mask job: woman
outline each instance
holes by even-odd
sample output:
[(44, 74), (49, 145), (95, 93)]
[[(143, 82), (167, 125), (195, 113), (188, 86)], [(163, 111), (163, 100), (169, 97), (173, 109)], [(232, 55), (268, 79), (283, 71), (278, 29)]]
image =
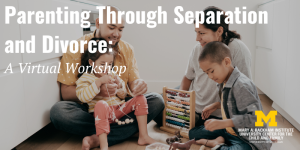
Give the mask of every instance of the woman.
[(203, 72), (199, 66), (199, 62), (198, 60), (203, 47), (208, 43), (214, 41), (220, 41), (226, 44), (230, 49), (233, 60), (232, 61), (233, 66), (237, 66), (241, 72), (251, 79), (251, 55), (249, 50), (247, 46), (240, 40), (240, 36), (237, 32), (229, 30), (229, 25), (225, 23), (226, 15), (221, 15), (220, 22), (221, 23), (217, 24), (217, 11), (223, 11), (216, 7), (211, 6), (204, 9), (204, 14), (210, 11), (214, 12), (215, 16), (215, 24), (208, 24), (206, 19), (210, 16), (205, 15), (205, 18), (198, 18), (205, 20), (203, 24), (199, 24), (199, 28), (197, 28), (195, 24), (196, 40), (198, 42), (191, 53), (185, 75), (182, 80), (180, 88), (182, 90), (194, 90), (196, 93), (196, 104), (195, 108), (196, 112), (196, 126), (204, 125), (205, 120), (213, 118), (216, 119), (221, 119), (221, 114), (220, 110), (216, 110), (215, 112), (211, 113), (211, 112), (203, 114), (201, 113), (205, 110), (209, 108), (205, 107), (215, 102), (220, 101), (220, 97), (218, 94), (218, 89), (215, 82), (209, 79), (205, 72)]

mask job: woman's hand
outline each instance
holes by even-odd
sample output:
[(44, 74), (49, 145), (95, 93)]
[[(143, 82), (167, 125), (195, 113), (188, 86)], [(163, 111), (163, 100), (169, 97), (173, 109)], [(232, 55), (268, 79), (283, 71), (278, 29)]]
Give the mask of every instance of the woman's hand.
[(207, 119), (211, 114), (213, 112), (218, 108), (216, 106), (215, 108), (215, 103), (211, 104), (205, 107), (203, 110), (201, 115), (202, 119), (203, 120)]
[(132, 92), (133, 96), (136, 96), (144, 94), (147, 92), (147, 85), (145, 81), (141, 79), (136, 79), (138, 80), (135, 80), (129, 85)]

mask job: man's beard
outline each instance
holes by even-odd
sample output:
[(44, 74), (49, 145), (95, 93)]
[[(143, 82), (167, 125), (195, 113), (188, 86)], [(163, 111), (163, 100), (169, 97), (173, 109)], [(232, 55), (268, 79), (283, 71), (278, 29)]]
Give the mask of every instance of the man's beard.
[[(109, 45), (114, 49), (117, 48), (119, 41), (117, 42), (113, 45)], [(100, 37), (102, 37), (101, 32), (99, 34)], [(107, 42), (108, 42), (108, 41), (107, 40)]]

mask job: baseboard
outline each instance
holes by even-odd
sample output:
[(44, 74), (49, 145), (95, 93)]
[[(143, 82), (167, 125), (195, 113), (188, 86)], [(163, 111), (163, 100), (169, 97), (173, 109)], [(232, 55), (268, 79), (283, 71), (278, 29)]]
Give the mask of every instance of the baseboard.
[(284, 110), (277, 104), (274, 102), (273, 101), (272, 107), (276, 110), (287, 120), (298, 130), (300, 131), (300, 124), (295, 120)]
[(181, 82), (179, 81), (165, 81), (167, 82), (159, 81), (146, 81), (148, 86), (148, 92), (153, 92), (162, 93), (163, 87), (165, 86), (169, 88), (174, 88), (180, 85)]
[(258, 94), (266, 94), (264, 93), (263, 93), (256, 85), (256, 87)]

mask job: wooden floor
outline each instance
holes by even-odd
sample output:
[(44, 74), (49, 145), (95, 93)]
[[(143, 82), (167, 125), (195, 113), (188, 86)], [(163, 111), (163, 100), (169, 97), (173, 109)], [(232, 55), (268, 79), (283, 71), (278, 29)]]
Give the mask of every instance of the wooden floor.
[[(17, 146), (16, 147), (17, 150), (81, 150), (81, 141), (83, 137), (69, 134), (55, 129), (51, 123), (44, 128)], [(276, 143), (272, 146), (271, 150), (299, 150), (300, 144), (300, 132), (295, 129), (292, 137), (284, 137), (283, 143)], [(110, 150), (145, 150), (145, 146), (141, 146), (137, 145), (138, 137), (131, 137), (126, 141), (122, 143), (109, 147)], [(149, 135), (156, 140), (161, 143), (165, 143), (165, 139), (173, 135), (160, 130), (157, 126), (155, 122), (149, 122), (148, 127)], [(268, 97), (264, 95), (259, 95), (265, 112), (268, 112), (274, 109), (271, 107), (272, 101)], [(278, 123), (278, 128), (293, 128), (293, 126), (278, 113), (276, 120)], [(193, 150), (199, 150), (200, 146), (198, 145), (194, 145), (190, 148)], [(100, 150), (99, 148), (95, 148), (92, 150)], [(188, 139), (183, 139), (184, 143)], [(207, 147), (206, 150), (210, 150)]]

